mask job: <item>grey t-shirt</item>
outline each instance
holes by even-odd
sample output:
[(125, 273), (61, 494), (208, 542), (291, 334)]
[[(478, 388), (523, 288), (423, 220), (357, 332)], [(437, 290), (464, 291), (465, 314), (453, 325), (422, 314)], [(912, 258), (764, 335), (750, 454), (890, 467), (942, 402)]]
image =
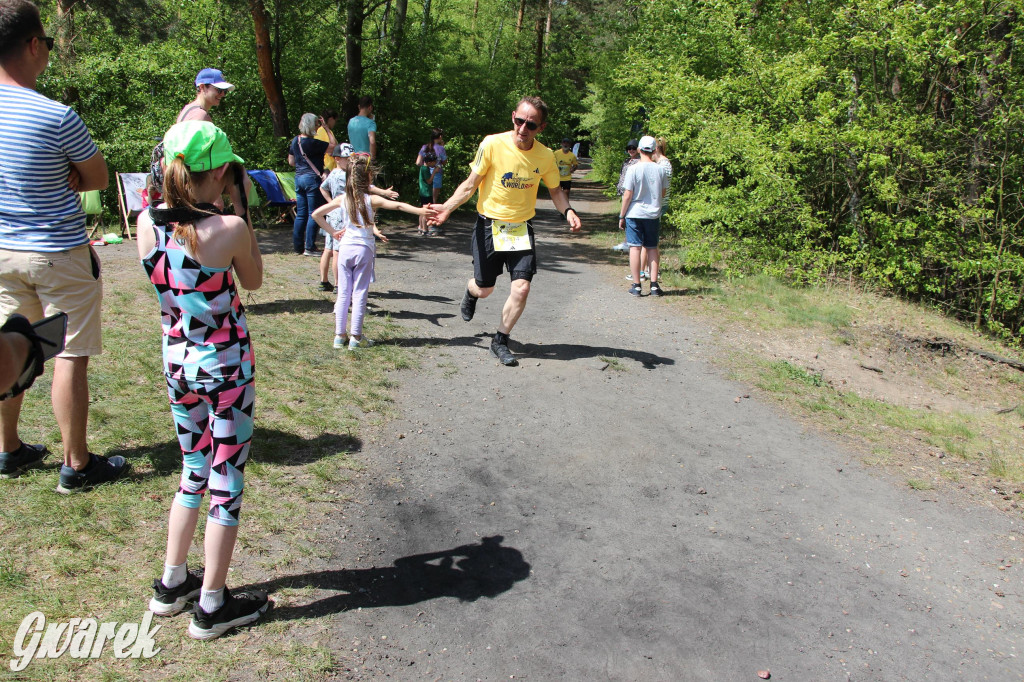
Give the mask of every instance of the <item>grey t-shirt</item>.
[(627, 168), (623, 186), (625, 191), (633, 191), (632, 200), (625, 215), (628, 218), (660, 218), (663, 192), (667, 182), (663, 168), (658, 163), (640, 161)]

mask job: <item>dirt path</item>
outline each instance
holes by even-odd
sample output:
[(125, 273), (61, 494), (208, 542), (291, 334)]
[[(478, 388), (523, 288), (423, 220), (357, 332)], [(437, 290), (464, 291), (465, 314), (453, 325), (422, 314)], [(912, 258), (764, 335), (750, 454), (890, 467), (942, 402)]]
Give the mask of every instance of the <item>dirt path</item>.
[[(538, 225), (541, 265), (526, 312), (512, 335), (521, 367), (501, 368), (486, 350), (509, 285), (505, 279), (469, 324), (459, 318), (458, 303), (471, 270), (466, 223), (449, 224), (442, 239), (417, 239), (407, 230), (393, 232), (390, 254), (378, 260), (378, 283), (371, 295), (374, 315), (390, 314), (407, 332), (398, 342), (416, 350), (421, 368), (398, 374), (397, 419), (366, 435), (360, 458), (368, 467), (355, 481), (356, 503), (338, 511), (332, 559), (266, 585), (307, 588), (280, 603), (272, 616), (307, 641), (329, 642), (338, 654), (340, 679), (460, 680), (480, 679), (745, 680), (768, 668), (777, 680), (1021, 680), (1021, 562), (1000, 569), (1022, 553), (1019, 523), (990, 510), (922, 499), (859, 464), (851, 455), (755, 400), (711, 366), (716, 343), (705, 328), (681, 317), (670, 299), (630, 298), (619, 269), (593, 265), (606, 258), (567, 232), (548, 202), (542, 202)], [(613, 208), (584, 186), (574, 199), (586, 222)]]

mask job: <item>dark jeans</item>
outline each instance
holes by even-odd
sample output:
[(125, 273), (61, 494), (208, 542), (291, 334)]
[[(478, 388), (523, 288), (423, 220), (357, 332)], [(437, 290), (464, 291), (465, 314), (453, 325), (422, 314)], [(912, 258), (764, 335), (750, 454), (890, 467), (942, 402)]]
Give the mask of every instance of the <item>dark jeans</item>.
[(296, 193), (296, 216), (293, 228), (293, 247), (296, 253), (301, 253), (305, 250), (314, 250), (317, 227), (312, 215), (316, 208), (326, 203), (319, 189), (321, 180), (315, 176), (307, 174), (296, 175), (295, 189)]

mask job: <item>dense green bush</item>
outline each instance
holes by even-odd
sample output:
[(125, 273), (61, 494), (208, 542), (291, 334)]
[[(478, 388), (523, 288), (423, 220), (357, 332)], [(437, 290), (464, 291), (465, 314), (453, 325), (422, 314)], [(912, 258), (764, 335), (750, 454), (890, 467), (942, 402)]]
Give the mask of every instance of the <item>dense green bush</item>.
[(802, 281), (852, 272), (897, 292), (939, 304), (952, 313), (990, 331), (1017, 337), (1024, 322), (1024, 244), (1022, 240), (1022, 64), (1010, 58), (1020, 32), (1019, 3), (997, 4), (977, 0), (908, 2), (816, 2), (654, 0), (643, 5), (638, 23), (651, 29), (637, 31), (628, 49), (595, 76), (587, 119), (605, 150), (597, 155), (598, 169), (609, 179), (617, 174), (623, 145), (638, 106), (646, 108), (648, 132), (668, 136), (676, 171), (669, 224), (680, 232), (690, 265), (723, 260), (730, 267), (765, 270)]

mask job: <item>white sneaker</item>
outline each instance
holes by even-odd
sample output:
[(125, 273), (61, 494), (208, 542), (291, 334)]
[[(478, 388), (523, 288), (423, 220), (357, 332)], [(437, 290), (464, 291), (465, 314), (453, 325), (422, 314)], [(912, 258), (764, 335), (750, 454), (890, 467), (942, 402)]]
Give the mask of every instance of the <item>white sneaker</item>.
[(374, 342), (365, 336), (361, 339), (357, 339), (354, 337), (350, 337), (348, 344), (348, 350), (352, 351), (357, 349), (361, 347), (370, 347), (374, 345)]
[(613, 251), (624, 252), (629, 250), (628, 244), (625, 241), (612, 247), (611, 247)]
[(333, 347), (336, 349), (340, 349), (345, 348), (347, 341), (346, 337), (341, 335), (335, 335), (333, 343)]

